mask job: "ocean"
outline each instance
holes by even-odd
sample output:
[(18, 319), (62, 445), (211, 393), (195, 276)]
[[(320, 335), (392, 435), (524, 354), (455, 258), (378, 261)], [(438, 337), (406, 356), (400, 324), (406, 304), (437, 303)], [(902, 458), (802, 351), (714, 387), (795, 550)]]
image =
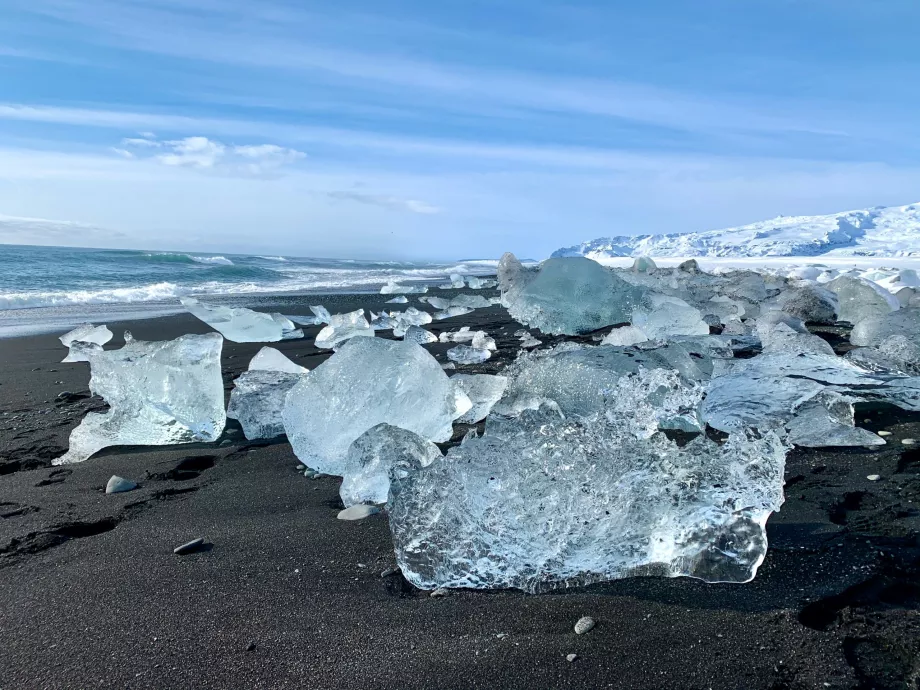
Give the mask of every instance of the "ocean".
[(479, 260), (433, 263), (342, 260), (279, 256), (242, 255), (133, 250), (120, 250), (0, 245), (0, 337), (52, 331), (82, 322), (152, 317), (182, 311), (177, 298), (187, 295), (212, 298), (223, 303), (243, 303), (272, 295), (356, 292), (376, 292), (389, 280), (433, 284), (443, 282), (450, 274), (477, 275), (494, 274), (497, 260)]

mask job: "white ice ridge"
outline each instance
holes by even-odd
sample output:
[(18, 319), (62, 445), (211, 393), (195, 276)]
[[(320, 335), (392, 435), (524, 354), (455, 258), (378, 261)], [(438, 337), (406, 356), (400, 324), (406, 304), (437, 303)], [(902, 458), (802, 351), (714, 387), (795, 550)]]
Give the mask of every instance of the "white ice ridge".
[(199, 441), (210, 442), (218, 438), (225, 427), (224, 395), (220, 361), (223, 339), (219, 334), (185, 335), (174, 340), (153, 342), (136, 341), (126, 331), (124, 348), (106, 351), (98, 344), (75, 341), (71, 352), (91, 366), (90, 391), (103, 397), (111, 408), (107, 413), (89, 412), (71, 434), (69, 452), (53, 461), (55, 465), (82, 462), (103, 448), (115, 445), (167, 445)]
[(287, 395), (283, 412), (283, 424), (295, 453), (304, 464), (323, 473), (343, 475), (348, 448), (355, 439), (369, 429), (381, 423), (397, 425), (432, 441), (441, 442), (449, 440), (452, 434), (452, 422), (473, 407), (470, 399), (451, 382), (434, 357), (416, 343), (375, 338), (355, 338), (342, 344), (334, 355), (304, 377)]
[(219, 332), (226, 338), (234, 342), (274, 342), (289, 338), (302, 337), (302, 331), (297, 330), (291, 320), (279, 314), (268, 314), (247, 309), (205, 304), (194, 298), (184, 297), (179, 300), (189, 312)]
[[(59, 337), (62, 344), (70, 349), (74, 342), (93, 343), (102, 346), (109, 342), (113, 336), (112, 332), (105, 325), (95, 326), (91, 324), (82, 324), (69, 332)], [(69, 353), (61, 362), (73, 362), (82, 360), (72, 358), (72, 353)]]
[(309, 370), (297, 365), (277, 350), (264, 346), (250, 362), (248, 371), (240, 375), (234, 382), (234, 388), (231, 393), (227, 414), (228, 418), (237, 419), (242, 426), (245, 437), (250, 440), (273, 438), (284, 434), (282, 412), (286, 394)]
[(515, 588), (533, 592), (643, 574), (696, 577), (711, 582), (745, 582), (753, 578), (766, 553), (765, 521), (781, 504), (786, 446), (778, 434), (736, 431), (722, 444), (701, 435), (683, 445), (671, 441), (658, 428), (658, 423), (700, 403), (701, 387), (664, 370), (642, 370), (619, 379), (610, 393), (610, 403), (583, 417), (563, 417), (556, 406), (547, 404), (513, 418), (489, 417), (483, 437), (471, 436), (425, 468), (392, 474), (388, 508), (398, 564), (405, 577), (418, 587)]

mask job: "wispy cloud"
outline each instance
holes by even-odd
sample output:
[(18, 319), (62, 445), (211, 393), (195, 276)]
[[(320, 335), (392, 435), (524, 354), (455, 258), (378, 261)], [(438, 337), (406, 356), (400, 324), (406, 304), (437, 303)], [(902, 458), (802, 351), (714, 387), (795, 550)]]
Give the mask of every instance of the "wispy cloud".
[(127, 237), (124, 233), (80, 222), (0, 215), (0, 244), (25, 244), (51, 246), (104, 246), (123, 241)]
[[(202, 136), (191, 136), (173, 140), (160, 140), (148, 137), (122, 139), (122, 145), (128, 148), (114, 148), (115, 152), (125, 158), (149, 157), (166, 166), (183, 167), (201, 170), (210, 170), (258, 176), (273, 173), (306, 157), (301, 151), (272, 144), (248, 145), (230, 145)], [(151, 150), (160, 152), (151, 155)]]
[(391, 196), (371, 194), (353, 191), (341, 190), (327, 193), (330, 198), (351, 201), (389, 209), (427, 215), (440, 214), (441, 209), (425, 202), (412, 199), (403, 199)]

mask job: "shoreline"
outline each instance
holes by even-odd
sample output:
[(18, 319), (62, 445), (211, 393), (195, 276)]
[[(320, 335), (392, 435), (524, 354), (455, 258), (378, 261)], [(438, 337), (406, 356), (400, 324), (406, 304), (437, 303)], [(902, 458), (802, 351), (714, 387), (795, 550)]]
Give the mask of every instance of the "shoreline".
[[(299, 463), (285, 439), (249, 443), (232, 420), (219, 440), (211, 444), (108, 448), (82, 464), (50, 467), (83, 414), (103, 404), (87, 396), (88, 366), (60, 363), (67, 351), (53, 334), (0, 339), (0, 597), (0, 642), (6, 666), (0, 687), (96, 687), (435, 688), (820, 688), (899, 687), (886, 682), (915, 675), (920, 643), (917, 578), (920, 574), (920, 454), (899, 444), (902, 437), (920, 438), (920, 415), (887, 408), (858, 412), (862, 427), (892, 432), (890, 444), (872, 449), (794, 449), (786, 460), (786, 504), (768, 520), (769, 551), (755, 579), (747, 584), (708, 584), (687, 578), (638, 577), (537, 595), (508, 591), (454, 590), (441, 599), (414, 588), (399, 575), (380, 576), (395, 564), (385, 512), (357, 522), (338, 521), (340, 478), (307, 479), (293, 470)], [(519, 326), (498, 306), (430, 324), (433, 333), (465, 326), (485, 330), (498, 341), (498, 354), (482, 365), (457, 367), (461, 373), (497, 373), (517, 355)], [(312, 346), (318, 327), (310, 327), (304, 339), (269, 343), (224, 343), (222, 369), (226, 393), (257, 351), (268, 344), (311, 370), (331, 355)], [(189, 314), (108, 323), (115, 336), (107, 348), (120, 347), (125, 328), (139, 339), (162, 340), (212, 329)], [(334, 313), (363, 307), (378, 311), (391, 295), (346, 294), (319, 300)], [(101, 490), (112, 473), (139, 482), (139, 490), (106, 496)], [(174, 546), (204, 536), (210, 549), (182, 558), (171, 553)], [(312, 296), (291, 296), (278, 303), (287, 313), (308, 314)], [(598, 626), (585, 636), (572, 629), (581, 616), (593, 616)], [(442, 364), (451, 343), (425, 346)], [(467, 290), (433, 291), (437, 295), (495, 293)], [(63, 390), (75, 394), (73, 401), (56, 400)]]

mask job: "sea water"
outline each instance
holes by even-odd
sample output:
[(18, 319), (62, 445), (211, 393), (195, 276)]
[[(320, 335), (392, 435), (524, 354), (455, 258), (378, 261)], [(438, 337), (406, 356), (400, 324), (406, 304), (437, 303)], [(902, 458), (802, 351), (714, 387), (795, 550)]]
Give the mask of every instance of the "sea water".
[(183, 311), (178, 298), (189, 294), (203, 298), (234, 296), (240, 298), (284, 294), (377, 292), (388, 281), (441, 283), (451, 274), (478, 275), (494, 274), (496, 261), (421, 262), (367, 261), (276, 256), (241, 255), (133, 250), (120, 250), (0, 245), (0, 337), (51, 331), (85, 321), (110, 321), (158, 316)]

